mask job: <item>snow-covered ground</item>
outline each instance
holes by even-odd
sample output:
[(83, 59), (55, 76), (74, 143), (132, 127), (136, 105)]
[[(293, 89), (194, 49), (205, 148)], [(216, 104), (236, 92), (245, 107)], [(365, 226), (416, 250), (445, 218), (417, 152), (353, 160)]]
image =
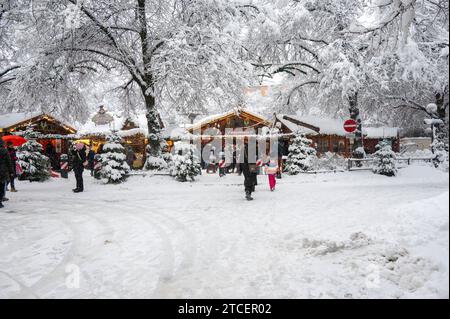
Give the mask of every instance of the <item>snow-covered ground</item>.
[(228, 176), (219, 180), (218, 176), (202, 176), (197, 183), (179, 183), (165, 176), (133, 177), (126, 183), (118, 186), (103, 186), (86, 176), (86, 193), (77, 195), (72, 193), (73, 180), (56, 180), (42, 184), (19, 183), (19, 194), (7, 194), (11, 199), (0, 212), (0, 298), (310, 298), (449, 298), (449, 254), (448, 175), (427, 166), (413, 166), (401, 170), (397, 178), (378, 176), (368, 172), (358, 172), (287, 177), (281, 180), (275, 193), (269, 191), (265, 177), (260, 177), (254, 203), (243, 200), (242, 177)]

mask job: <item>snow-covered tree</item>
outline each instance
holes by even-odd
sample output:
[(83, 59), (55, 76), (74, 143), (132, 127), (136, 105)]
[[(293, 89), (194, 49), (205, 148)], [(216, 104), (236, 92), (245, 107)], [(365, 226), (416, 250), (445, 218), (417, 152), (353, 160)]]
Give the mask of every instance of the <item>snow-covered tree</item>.
[(113, 74), (124, 83), (118, 87), (128, 97), (128, 101), (138, 101), (137, 106), (146, 109), (149, 138), (149, 157), (160, 157), (160, 124), (158, 113), (162, 110), (186, 113), (192, 108), (206, 108), (212, 105), (223, 109), (241, 102), (246, 79), (251, 72), (251, 66), (241, 59), (242, 46), (240, 42), (242, 31), (241, 24), (247, 20), (249, 8), (239, 0), (220, 0), (216, 1), (202, 0), (127, 0), (105, 1), (75, 0), (35, 0), (27, 20), (34, 22), (31, 34), (28, 39), (29, 45), (38, 49), (30, 51), (29, 63), (20, 69), (8, 99), (15, 108), (43, 107), (49, 104), (48, 97), (64, 97), (64, 103), (52, 102), (52, 108), (62, 113), (70, 112), (82, 114), (87, 105), (80, 90), (83, 84), (105, 74)]
[(171, 175), (181, 182), (194, 181), (196, 176), (201, 175), (201, 168), (200, 161), (197, 155), (197, 151), (195, 145), (191, 144), (187, 144), (182, 142), (177, 142), (175, 146), (175, 155), (172, 156), (172, 160), (170, 170)]
[(100, 170), (101, 179), (106, 183), (116, 184), (124, 182), (128, 176), (130, 171), (130, 167), (126, 162), (125, 148), (121, 145), (122, 139), (115, 133), (111, 133), (107, 138), (107, 142), (103, 148), (104, 152), (101, 156), (101, 172)]
[(397, 174), (396, 159), (396, 155), (388, 141), (380, 141), (376, 148), (378, 149), (374, 155), (373, 173), (377, 174), (389, 176), (394, 176)]
[(43, 155), (43, 148), (41, 144), (36, 141), (36, 132), (33, 131), (32, 127), (28, 127), (24, 135), (27, 140), (27, 142), (20, 146), (17, 151), (18, 163), (21, 167), (23, 171), (22, 176), (21, 174), (20, 179), (25, 180), (42, 182), (49, 179), (51, 175), (50, 173), (51, 165), (50, 159), (47, 156)]
[(286, 171), (292, 175), (296, 175), (302, 172), (312, 170), (314, 166), (317, 159), (316, 150), (311, 146), (313, 141), (309, 139), (302, 133), (297, 133), (296, 137), (293, 139), (292, 143), (289, 148), (289, 153), (288, 158), (286, 162)]

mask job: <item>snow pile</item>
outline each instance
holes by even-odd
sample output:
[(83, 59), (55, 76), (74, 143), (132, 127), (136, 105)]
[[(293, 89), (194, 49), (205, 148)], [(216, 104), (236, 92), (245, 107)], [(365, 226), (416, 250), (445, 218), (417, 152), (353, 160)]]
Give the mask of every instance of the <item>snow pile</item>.
[(327, 153), (322, 154), (316, 161), (314, 166), (315, 170), (319, 171), (323, 170), (325, 171), (329, 171), (342, 170), (347, 168), (347, 159), (339, 154), (330, 152), (325, 152)]
[(107, 143), (104, 145), (103, 150), (105, 153), (101, 155), (101, 165), (100, 175), (103, 182), (107, 183), (116, 184), (121, 183), (126, 180), (128, 176), (130, 171), (130, 167), (126, 162), (125, 150), (121, 143), (121, 139), (118, 135), (113, 133), (107, 137)]
[(288, 158), (286, 162), (286, 171), (292, 175), (296, 175), (303, 171), (308, 171), (313, 169), (314, 163), (317, 159), (316, 150), (311, 146), (313, 141), (307, 138), (304, 133), (299, 133), (294, 139), (292, 143), (289, 147), (289, 153)]

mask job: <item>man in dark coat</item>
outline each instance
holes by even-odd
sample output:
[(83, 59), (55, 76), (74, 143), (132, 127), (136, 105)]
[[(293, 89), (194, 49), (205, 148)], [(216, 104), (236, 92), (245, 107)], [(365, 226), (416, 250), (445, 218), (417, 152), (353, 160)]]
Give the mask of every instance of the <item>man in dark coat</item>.
[(84, 166), (87, 159), (86, 152), (86, 146), (82, 143), (77, 143), (72, 151), (72, 165), (76, 180), (76, 188), (72, 190), (74, 191), (72, 192), (79, 193), (84, 191), (83, 175), (84, 167)]
[(13, 172), (12, 163), (8, 152), (5, 148), (4, 146), (4, 142), (0, 137), (0, 208), (3, 208), (2, 199), (3, 199), (5, 194), (6, 186), (7, 181), (9, 181)]
[(15, 179), (17, 176), (16, 167), (18, 158), (17, 157), (16, 150), (12, 142), (8, 142), (7, 145), (7, 150), (10, 156), (11, 163), (13, 170), (13, 174), (11, 175), (10, 182), (10, 191), (13, 192), (17, 192), (16, 188), (15, 187)]
[(246, 198), (249, 201), (253, 200), (253, 197), (250, 195), (255, 191), (255, 187), (257, 184), (257, 168), (256, 163), (252, 163), (252, 159), (249, 159), (249, 154), (248, 145), (246, 145), (244, 151), (244, 162), (240, 164), (245, 180), (244, 181), (245, 190)]

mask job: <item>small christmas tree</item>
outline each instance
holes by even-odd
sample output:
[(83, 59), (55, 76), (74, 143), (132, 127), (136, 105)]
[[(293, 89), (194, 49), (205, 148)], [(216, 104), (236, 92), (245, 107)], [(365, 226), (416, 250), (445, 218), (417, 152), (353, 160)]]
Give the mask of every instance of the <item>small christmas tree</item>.
[(175, 145), (176, 155), (172, 156), (172, 160), (170, 168), (170, 172), (177, 180), (181, 182), (185, 182), (189, 180), (194, 181), (196, 176), (201, 175), (201, 167), (200, 162), (196, 155), (196, 149), (195, 145), (182, 143), (180, 142)]
[(374, 162), (373, 173), (388, 176), (395, 176), (397, 173), (397, 169), (395, 159), (396, 161), (396, 154), (392, 150), (391, 145), (386, 141), (380, 141), (378, 145), (376, 146), (377, 150), (374, 156)]
[(20, 177), (21, 180), (25, 180), (42, 182), (49, 179), (51, 175), (50, 173), (51, 165), (50, 160), (47, 156), (43, 155), (43, 149), (42, 145), (35, 140), (37, 133), (33, 131), (33, 129), (30, 125), (25, 132), (24, 136), (28, 141), (18, 148), (17, 155), (18, 163), (21, 167), (23, 171), (22, 175)]
[(101, 156), (101, 166), (100, 175), (102, 180), (106, 183), (116, 184), (124, 182), (128, 176), (130, 171), (130, 167), (126, 162), (125, 148), (121, 145), (121, 138), (115, 133), (113, 133), (108, 136), (107, 141), (103, 148), (104, 153)]
[(289, 153), (288, 158), (286, 162), (286, 171), (292, 175), (296, 175), (303, 171), (308, 171), (313, 169), (315, 160), (317, 160), (316, 150), (311, 146), (313, 141), (309, 139), (302, 133), (298, 133), (289, 148)]

